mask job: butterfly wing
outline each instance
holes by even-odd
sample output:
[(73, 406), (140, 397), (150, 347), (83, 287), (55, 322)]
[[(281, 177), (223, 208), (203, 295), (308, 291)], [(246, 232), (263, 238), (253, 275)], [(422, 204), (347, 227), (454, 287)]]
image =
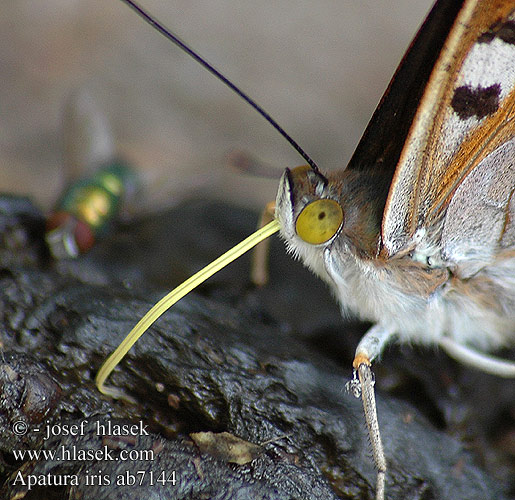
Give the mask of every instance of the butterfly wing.
[(492, 253), (500, 244), (507, 248), (515, 246), (514, 211), (513, 191), (515, 182), (515, 0), (467, 0), (463, 4), (443, 46), (427, 84), (400, 155), (385, 208), (382, 228), (383, 252), (391, 256), (404, 249), (419, 228), (428, 228), (442, 219), (441, 245), (444, 256), (456, 260), (483, 257), (474, 254)]
[(431, 11), (407, 51), (379, 104), (346, 169), (355, 170), (379, 169), (389, 173), (392, 178), (405, 140), (433, 66), (458, 13), (462, 2), (455, 0), (440, 0)]

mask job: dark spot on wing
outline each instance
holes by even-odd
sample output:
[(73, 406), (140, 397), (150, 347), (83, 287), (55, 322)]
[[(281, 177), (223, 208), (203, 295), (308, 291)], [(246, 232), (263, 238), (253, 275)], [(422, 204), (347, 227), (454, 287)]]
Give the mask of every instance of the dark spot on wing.
[(465, 85), (457, 88), (454, 93), (451, 103), (453, 109), (462, 120), (467, 119), (474, 116), (481, 119), (496, 112), (499, 106), (499, 96), (501, 89), (500, 84), (495, 84), (485, 88), (480, 86), (473, 88)]
[(478, 43), (490, 43), (493, 39), (498, 38), (504, 42), (508, 44), (515, 45), (515, 21), (510, 21), (502, 22), (502, 21), (496, 23), (489, 28), (489, 30), (482, 34), (478, 39)]

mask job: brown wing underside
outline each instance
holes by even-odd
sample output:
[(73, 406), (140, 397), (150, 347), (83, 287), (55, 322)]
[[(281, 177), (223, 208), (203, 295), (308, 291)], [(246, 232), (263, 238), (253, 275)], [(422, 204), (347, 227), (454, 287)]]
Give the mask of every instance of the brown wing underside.
[[(488, 161), (489, 155), (515, 137), (515, 76), (515, 62), (515, 23), (509, 16), (515, 9), (515, 0), (467, 0), (463, 4), (444, 44), (430, 77), (400, 155), (385, 209), (382, 230), (383, 242), (387, 255), (393, 255), (402, 249), (417, 229), (432, 224), (446, 208), (465, 178), (480, 164), (496, 171), (497, 182), (504, 184), (504, 191), (512, 191), (515, 183), (509, 155), (496, 155), (496, 161)], [(469, 188), (468, 196), (476, 196), (474, 190)], [(505, 209), (509, 201), (505, 198)]]

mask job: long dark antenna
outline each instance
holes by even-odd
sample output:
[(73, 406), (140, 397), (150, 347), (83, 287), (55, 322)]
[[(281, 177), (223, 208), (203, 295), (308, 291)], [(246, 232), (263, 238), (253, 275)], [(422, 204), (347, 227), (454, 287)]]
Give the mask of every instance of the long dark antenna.
[(312, 159), (299, 145), (264, 109), (220, 72), (198, 54), (178, 37), (167, 28), (155, 19), (141, 7), (131, 0), (121, 0), (131, 7), (141, 17), (161, 34), (180, 48), (215, 76), (245, 101), (269, 122), (290, 144), (306, 161), (315, 172), (319, 173), (320, 171), (317, 165)]

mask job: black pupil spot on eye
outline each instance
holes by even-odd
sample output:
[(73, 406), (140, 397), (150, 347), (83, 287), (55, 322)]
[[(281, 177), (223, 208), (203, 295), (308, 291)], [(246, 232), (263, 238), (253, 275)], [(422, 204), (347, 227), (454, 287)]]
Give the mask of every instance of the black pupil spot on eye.
[(326, 214), (325, 212), (320, 212), (318, 216), (318, 219), (321, 220), (325, 218)]

